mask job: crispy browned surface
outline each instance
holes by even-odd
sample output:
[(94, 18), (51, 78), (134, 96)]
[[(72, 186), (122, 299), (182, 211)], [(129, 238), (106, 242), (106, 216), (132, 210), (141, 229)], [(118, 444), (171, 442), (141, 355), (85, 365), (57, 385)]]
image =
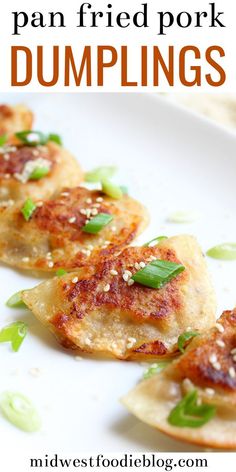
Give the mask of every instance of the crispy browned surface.
[[(221, 390), (230, 391), (236, 390), (236, 375), (233, 379), (229, 374), (230, 367), (236, 368), (236, 364), (231, 353), (232, 349), (236, 348), (236, 308), (232, 311), (227, 311), (223, 313), (219, 321), (224, 328), (224, 332), (220, 333), (215, 327), (205, 335), (195, 338), (192, 342), (184, 355), (180, 357), (175, 366), (179, 377), (183, 379), (188, 378), (195, 384), (202, 387), (220, 388)], [(210, 360), (214, 353), (221, 367), (220, 370), (216, 370)], [(220, 347), (215, 341), (220, 340), (225, 343), (225, 347)]]
[[(131, 247), (124, 250), (119, 256), (104, 260), (95, 265), (91, 264), (78, 271), (60, 278), (56, 278), (31, 290), (24, 293), (24, 301), (38, 318), (52, 330), (63, 344), (75, 348), (91, 352), (100, 352), (113, 355), (121, 359), (137, 357), (160, 357), (172, 355), (176, 350), (176, 342), (179, 334), (186, 330), (190, 326), (195, 329), (201, 330), (214, 323), (215, 307), (215, 298), (208, 276), (206, 266), (201, 251), (194, 238), (187, 236), (178, 236), (165, 241), (154, 248), (138, 247)], [(130, 287), (123, 277), (124, 271), (128, 270), (133, 274), (136, 270), (133, 264), (142, 262), (148, 263), (150, 256), (161, 259), (184, 263), (185, 271), (158, 290), (145, 287), (135, 283)]]
[[(0, 200), (1, 206), (12, 204), (19, 201), (24, 200), (28, 197), (35, 199), (44, 199), (49, 197), (64, 186), (69, 186), (73, 187), (79, 184), (83, 179), (83, 175), (80, 167), (78, 163), (70, 153), (55, 143), (49, 142), (47, 145), (30, 147), (22, 145), (6, 145), (0, 155)], [(30, 179), (26, 182), (22, 182), (19, 177), (27, 163), (38, 159), (43, 159), (50, 162), (50, 171), (46, 176), (39, 180), (35, 181)]]
[(7, 134), (10, 138), (14, 133), (25, 130), (30, 130), (32, 127), (33, 119), (33, 115), (31, 111), (23, 105), (11, 106), (6, 105), (1, 103), (0, 108), (0, 135)]
[[(7, 209), (1, 214), (0, 259), (9, 264), (28, 269), (34, 269), (50, 271), (54, 271), (61, 267), (70, 270), (89, 264), (95, 264), (98, 257), (103, 259), (120, 250), (127, 245), (140, 233), (147, 223), (147, 214), (143, 206), (128, 196), (124, 196), (119, 200), (114, 200), (97, 191), (90, 191), (80, 186), (73, 189), (67, 189), (50, 200), (44, 201), (43, 205), (37, 208), (29, 221), (25, 221), (21, 211), (22, 205), (15, 206)], [(113, 218), (112, 222), (95, 236), (81, 231), (88, 217), (82, 213), (86, 208), (96, 212), (112, 214)], [(100, 197), (104, 199), (100, 204), (95, 200)], [(75, 217), (75, 221), (70, 220)]]
[[(183, 355), (172, 363), (160, 373), (142, 382), (133, 389), (123, 400), (128, 409), (143, 421), (157, 428), (172, 437), (196, 444), (200, 446), (236, 450), (236, 374), (236, 358), (235, 354), (236, 344), (236, 309), (224, 312), (218, 322), (223, 327), (224, 331), (220, 332), (217, 325), (192, 340), (189, 346)], [(170, 412), (189, 390), (196, 389), (200, 400), (204, 403), (213, 404), (216, 408), (216, 414), (210, 421), (200, 428), (181, 427), (169, 425), (168, 418)], [(214, 363), (210, 362), (214, 353), (219, 364), (214, 367)], [(220, 345), (216, 344), (220, 341)]]

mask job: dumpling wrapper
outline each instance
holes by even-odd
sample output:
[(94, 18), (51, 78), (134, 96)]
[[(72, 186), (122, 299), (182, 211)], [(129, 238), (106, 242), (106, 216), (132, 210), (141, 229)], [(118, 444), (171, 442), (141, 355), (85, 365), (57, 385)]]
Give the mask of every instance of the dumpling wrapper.
[[(41, 202), (28, 221), (25, 220), (21, 212), (22, 204), (7, 208), (0, 213), (0, 223), (1, 227), (0, 240), (0, 260), (10, 265), (28, 270), (55, 271), (60, 268), (72, 270), (88, 264), (96, 264), (100, 259), (105, 259), (129, 244), (146, 226), (148, 219), (146, 209), (138, 202), (125, 194), (120, 200), (115, 200), (106, 196), (99, 191), (91, 191), (82, 187), (77, 187), (72, 189), (66, 189), (49, 200)], [(112, 216), (113, 220), (97, 234), (89, 234), (82, 230), (90, 213), (91, 219), (99, 213), (106, 213)]]
[[(236, 327), (236, 309), (224, 312), (216, 325), (205, 333), (193, 339), (184, 354), (178, 359), (173, 362), (160, 373), (142, 382), (123, 398), (122, 401), (129, 411), (141, 420), (174, 438), (206, 447), (225, 449), (236, 449)], [(170, 412), (189, 390), (196, 389), (199, 397), (203, 403), (211, 404), (217, 407), (216, 416), (203, 426), (199, 428), (179, 427), (170, 425), (167, 420)], [(215, 356), (218, 360), (213, 362)]]
[[(50, 329), (64, 346), (93, 353), (101, 353), (114, 356), (120, 359), (135, 358), (153, 358), (170, 356), (175, 353), (178, 336), (189, 327), (202, 331), (215, 322), (215, 297), (201, 250), (194, 237), (188, 236), (176, 236), (162, 242), (155, 247), (129, 247), (116, 257), (104, 260), (95, 266), (90, 265), (72, 274), (54, 278), (49, 281), (23, 293), (23, 300), (38, 319)], [(154, 258), (183, 263), (185, 270), (160, 289), (152, 289), (135, 283), (130, 287), (123, 277), (125, 269), (135, 274), (135, 264), (143, 261), (147, 263)]]
[[(29, 197), (33, 199), (44, 199), (48, 198), (57, 191), (66, 186), (75, 187), (83, 180), (83, 174), (78, 161), (66, 150), (52, 141), (43, 146), (7, 145), (1, 149), (0, 158), (0, 207), (8, 207), (19, 201), (25, 200)], [(43, 167), (48, 168), (48, 173), (43, 177), (38, 180), (30, 179), (30, 175), (36, 167)]]

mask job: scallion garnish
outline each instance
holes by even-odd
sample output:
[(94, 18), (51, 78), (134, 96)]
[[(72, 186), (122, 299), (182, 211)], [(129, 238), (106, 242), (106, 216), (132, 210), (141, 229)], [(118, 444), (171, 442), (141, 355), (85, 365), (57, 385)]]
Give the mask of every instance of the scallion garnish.
[(6, 392), (1, 395), (0, 402), (0, 408), (3, 414), (8, 421), (18, 428), (24, 431), (29, 432), (35, 432), (39, 430), (41, 426), (41, 421), (37, 411), (33, 405), (30, 400), (23, 395), (19, 393), (13, 392)]
[(29, 180), (39, 180), (46, 176), (49, 172), (49, 168), (47, 167), (38, 167), (34, 169), (34, 170), (29, 177)]
[(95, 234), (99, 232), (113, 220), (113, 216), (109, 214), (101, 213), (93, 217), (87, 224), (82, 227), (82, 231), (88, 233)]
[(151, 288), (158, 289), (160, 288), (172, 279), (178, 276), (181, 272), (185, 270), (185, 268), (183, 265), (168, 261), (164, 260), (158, 260), (158, 259), (146, 265), (147, 266), (142, 269), (136, 272), (132, 277), (134, 281), (140, 284)]
[(23, 215), (26, 221), (28, 221), (32, 215), (36, 208), (36, 206), (32, 200), (30, 199), (32, 198), (28, 198), (25, 202), (21, 210), (21, 212)]
[(48, 135), (48, 141), (51, 141), (59, 145), (60, 146), (62, 146), (63, 143), (61, 138), (58, 134), (52, 133)]
[(1, 135), (0, 138), (0, 147), (4, 146), (6, 144), (7, 140), (7, 135), (5, 134), (3, 135)]
[(18, 351), (26, 335), (28, 330), (27, 325), (23, 322), (18, 321), (20, 322), (15, 322), (3, 328), (0, 332), (0, 343), (9, 342), (11, 343), (12, 348), (14, 352)]
[(185, 344), (191, 339), (199, 335), (199, 333), (195, 331), (188, 331), (181, 334), (178, 339), (178, 346), (179, 350), (183, 353), (185, 352)]
[(142, 246), (145, 247), (154, 247), (162, 241), (168, 239), (168, 237), (166, 236), (158, 236)]
[(224, 243), (219, 245), (218, 245), (208, 250), (206, 254), (210, 257), (215, 259), (226, 260), (236, 260), (236, 243)]
[(215, 416), (216, 412), (216, 407), (211, 405), (205, 404), (200, 404), (199, 406), (197, 402), (198, 396), (197, 390), (193, 390), (186, 395), (177, 405), (173, 408), (168, 417), (168, 421), (171, 425), (180, 427), (184, 427), (197, 428), (202, 426), (211, 420)]
[(7, 300), (6, 305), (10, 308), (26, 308), (26, 306), (24, 302), (22, 300), (22, 291), (19, 291), (14, 294)]
[(199, 214), (197, 212), (193, 211), (179, 211), (169, 215), (169, 216), (167, 220), (168, 222), (173, 223), (182, 224), (187, 223), (191, 223), (195, 221), (199, 218)]
[(161, 361), (157, 363), (152, 364), (144, 373), (143, 376), (144, 379), (147, 379), (153, 376), (154, 375), (159, 373), (168, 366), (171, 362), (172, 361)]
[(95, 168), (94, 170), (90, 171), (85, 174), (85, 181), (88, 182), (94, 183), (98, 182), (102, 182), (102, 181), (110, 178), (115, 174), (117, 170), (115, 166), (103, 166), (101, 167)]
[(17, 132), (15, 135), (23, 144), (27, 144), (29, 146), (45, 145), (46, 144), (50, 141), (52, 141), (60, 145), (62, 144), (62, 141), (59, 135), (55, 134), (44, 134), (43, 132), (30, 130), (26, 130), (26, 131)]
[(67, 271), (61, 268), (56, 271), (56, 276), (60, 277), (68, 273), (67, 272)]
[(102, 192), (109, 196), (110, 197), (116, 199), (121, 199), (123, 195), (123, 193), (120, 187), (111, 182), (110, 180), (106, 179), (102, 181)]

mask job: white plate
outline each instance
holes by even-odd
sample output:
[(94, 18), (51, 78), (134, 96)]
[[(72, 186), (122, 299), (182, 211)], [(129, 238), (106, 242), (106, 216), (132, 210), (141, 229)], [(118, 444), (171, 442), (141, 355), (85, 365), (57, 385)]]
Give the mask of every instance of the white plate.
[[(147, 205), (151, 215), (151, 225), (138, 241), (143, 242), (161, 234), (171, 235), (185, 233), (197, 235), (204, 251), (217, 243), (236, 240), (235, 208), (236, 138), (218, 127), (187, 112), (148, 95), (126, 94), (34, 94), (8, 95), (0, 96), (2, 102), (24, 102), (32, 108), (36, 115), (35, 129), (59, 133), (63, 136), (65, 145), (76, 155), (85, 169), (104, 164), (113, 163), (118, 165), (120, 170), (116, 181), (128, 185), (130, 193)], [(18, 354), (13, 354), (7, 344), (0, 344), (0, 391), (11, 390), (24, 393), (36, 404), (43, 420), (42, 432), (31, 434), (22, 433), (0, 417), (1, 449), (11, 448), (13, 444), (24, 450), (60, 451), (64, 453), (71, 451), (83, 452), (148, 451), (195, 451), (199, 449), (169, 439), (130, 416), (119, 402), (119, 398), (138, 382), (145, 368), (138, 363), (98, 360), (88, 357), (78, 362), (72, 354), (61, 349), (52, 336), (27, 311), (11, 310), (5, 306), (5, 301), (13, 292), (36, 285), (38, 280), (9, 268), (0, 266), (1, 292), (0, 296), (1, 310), (0, 327), (7, 323), (19, 319), (29, 323), (29, 333)], [(236, 303), (236, 262), (220, 262), (208, 260), (218, 298), (218, 314), (224, 309), (232, 308)], [(179, 225), (166, 223), (167, 215), (177, 210), (196, 210), (202, 216), (196, 223)], [(41, 374), (37, 379), (30, 374), (31, 368), (39, 368)]]

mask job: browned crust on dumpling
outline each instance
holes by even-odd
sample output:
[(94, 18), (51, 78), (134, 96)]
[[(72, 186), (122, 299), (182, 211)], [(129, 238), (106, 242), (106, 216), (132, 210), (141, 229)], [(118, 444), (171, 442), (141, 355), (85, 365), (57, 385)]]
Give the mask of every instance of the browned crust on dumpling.
[(24, 130), (29, 130), (32, 128), (33, 120), (33, 113), (28, 108), (23, 105), (10, 106), (5, 104), (0, 104), (0, 136), (6, 134), (8, 135), (8, 139), (10, 139), (10, 141), (13, 134)]
[[(6, 263), (27, 269), (34, 269), (46, 271), (55, 271), (59, 268), (70, 270), (90, 264), (96, 264), (98, 260), (106, 259), (129, 244), (145, 227), (148, 220), (146, 211), (142, 205), (127, 195), (118, 200), (114, 200), (106, 196), (99, 191), (91, 191), (81, 187), (71, 189), (66, 189), (51, 199), (40, 203), (29, 221), (25, 221), (21, 211), (22, 206), (16, 206), (8, 209), (3, 213), (1, 222), (2, 232), (0, 236), (0, 258)], [(88, 217), (86, 213), (87, 210), (92, 212), (91, 217), (96, 216), (97, 213), (105, 213), (113, 216), (112, 222), (95, 235), (85, 233), (82, 229), (86, 222)], [(11, 231), (11, 237), (6, 239), (5, 235)]]

